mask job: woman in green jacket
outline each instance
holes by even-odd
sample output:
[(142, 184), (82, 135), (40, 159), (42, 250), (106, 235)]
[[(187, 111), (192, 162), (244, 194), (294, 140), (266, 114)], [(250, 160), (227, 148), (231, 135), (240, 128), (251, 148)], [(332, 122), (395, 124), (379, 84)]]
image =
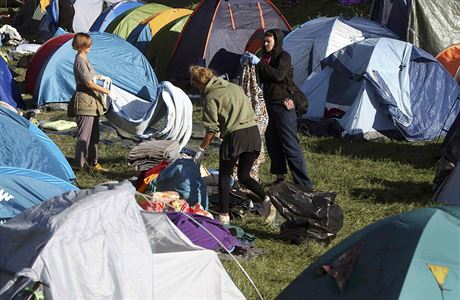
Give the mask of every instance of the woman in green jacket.
[(250, 177), (250, 171), (261, 150), (261, 140), (256, 121), (256, 117), (249, 100), (240, 87), (221, 78), (215, 76), (214, 72), (207, 68), (196, 66), (190, 66), (191, 82), (204, 96), (203, 109), (203, 125), (206, 130), (206, 134), (194, 159), (197, 164), (201, 162), (204, 152), (209, 145), (216, 133), (220, 132), (220, 136), (223, 140), (219, 153), (219, 187), (218, 191), (221, 207), (219, 219), (223, 224), (228, 224), (230, 220), (229, 213), (230, 182), (234, 167), (238, 163), (238, 179), (243, 185), (253, 192), (263, 201), (264, 215), (268, 223), (274, 219), (276, 211), (271, 204), (270, 199), (257, 181)]

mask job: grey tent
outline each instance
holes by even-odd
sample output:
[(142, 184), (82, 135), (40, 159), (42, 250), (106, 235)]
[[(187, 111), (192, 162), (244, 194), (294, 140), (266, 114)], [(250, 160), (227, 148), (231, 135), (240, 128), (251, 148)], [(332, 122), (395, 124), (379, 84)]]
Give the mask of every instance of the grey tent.
[(142, 214), (135, 200), (135, 189), (128, 181), (120, 184), (98, 186), (92, 190), (73, 191), (50, 199), (22, 213), (0, 226), (0, 299), (8, 299), (12, 298), (34, 282), (42, 282), (45, 299), (227, 299), (240, 299), (244, 297), (226, 273), (215, 252), (195, 246), (174, 226), (164, 214)]
[(433, 201), (460, 206), (460, 164), (457, 164), (453, 171), (450, 174), (443, 183), (438, 189), (433, 198)]
[(436, 0), (374, 0), (371, 12), (371, 19), (384, 25), (399, 35), (402, 40), (410, 42), (433, 55), (437, 55), (443, 49), (453, 44), (460, 42), (460, 1), (456, 0), (444, 0), (440, 1)]

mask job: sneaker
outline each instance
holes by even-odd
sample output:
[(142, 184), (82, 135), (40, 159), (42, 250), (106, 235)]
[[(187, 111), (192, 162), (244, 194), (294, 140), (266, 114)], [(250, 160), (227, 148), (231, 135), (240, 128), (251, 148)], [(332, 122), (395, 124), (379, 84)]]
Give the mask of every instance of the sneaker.
[(102, 167), (102, 165), (98, 163), (94, 164), (92, 167), (92, 171), (95, 172), (99, 173), (102, 172), (107, 172), (108, 170)]
[(224, 225), (226, 225), (230, 224), (230, 216), (227, 214), (219, 214), (219, 217), (218, 218), (220, 222)]
[(274, 205), (272, 204), (269, 195), (268, 197), (267, 195), (262, 204), (263, 204), (263, 216), (265, 220), (265, 223), (270, 224), (275, 220), (277, 210), (276, 209)]

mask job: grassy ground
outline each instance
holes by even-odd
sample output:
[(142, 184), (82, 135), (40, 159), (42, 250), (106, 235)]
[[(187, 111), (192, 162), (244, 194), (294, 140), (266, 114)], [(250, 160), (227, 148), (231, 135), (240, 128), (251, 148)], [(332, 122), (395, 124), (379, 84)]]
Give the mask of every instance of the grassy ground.
[[(313, 242), (303, 246), (292, 245), (285, 243), (278, 238), (278, 226), (268, 227), (258, 218), (249, 218), (235, 223), (257, 236), (256, 247), (269, 251), (265, 255), (242, 263), (257, 285), (266, 299), (272, 299), (284, 288), (304, 269), (327, 250), (351, 234), (367, 225), (383, 218), (420, 207), (432, 205), (430, 201), (431, 193), (431, 181), (434, 175), (434, 157), (438, 149), (434, 143), (412, 143), (396, 141), (382, 142), (355, 141), (350, 142), (329, 138), (313, 138), (301, 137), (301, 143), (310, 173), (316, 184), (317, 189), (337, 192), (337, 202), (343, 209), (345, 217), (344, 227), (333, 242), (328, 246)], [(101, 163), (110, 170), (105, 174), (90, 175), (81, 171), (77, 175), (79, 184), (83, 187), (91, 187), (98, 183), (110, 180), (124, 180), (136, 174), (127, 164), (127, 149), (117, 144), (108, 146), (101, 143), (100, 150)], [(233, 262), (224, 261), (224, 265), (237, 285), (249, 299), (253, 299), (257, 296), (249, 283)], [(73, 155), (75, 140), (71, 137), (56, 135), (50, 135), (70, 160)], [(211, 151), (204, 162), (205, 166), (216, 168), (218, 155), (216, 151)], [(268, 171), (269, 163), (262, 168), (262, 182), (267, 183), (273, 180)], [(62, 118), (65, 113), (39, 114), (41, 120)]]

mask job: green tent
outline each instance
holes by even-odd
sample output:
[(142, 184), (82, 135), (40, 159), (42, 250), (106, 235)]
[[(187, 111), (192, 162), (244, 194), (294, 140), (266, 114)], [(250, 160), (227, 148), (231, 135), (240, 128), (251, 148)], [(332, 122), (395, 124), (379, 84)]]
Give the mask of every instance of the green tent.
[(447, 300), (460, 299), (460, 206), (442, 207), (420, 209), (388, 218), (368, 226), (352, 235), (329, 251), (304, 271), (279, 295), (277, 299), (376, 299)]
[(180, 34), (184, 26), (189, 19), (190, 15), (188, 15), (181, 18), (170, 23), (162, 28), (155, 36), (151, 41), (148, 46), (144, 54), (147, 58), (152, 66), (157, 76), (160, 81), (166, 79), (168, 65), (175, 45)]
[(109, 33), (115, 34), (125, 39), (126, 39), (133, 30), (143, 21), (154, 15), (171, 8), (162, 4), (152, 3), (149, 4), (143, 5), (132, 9), (125, 12), (120, 15), (111, 22), (105, 31)]

